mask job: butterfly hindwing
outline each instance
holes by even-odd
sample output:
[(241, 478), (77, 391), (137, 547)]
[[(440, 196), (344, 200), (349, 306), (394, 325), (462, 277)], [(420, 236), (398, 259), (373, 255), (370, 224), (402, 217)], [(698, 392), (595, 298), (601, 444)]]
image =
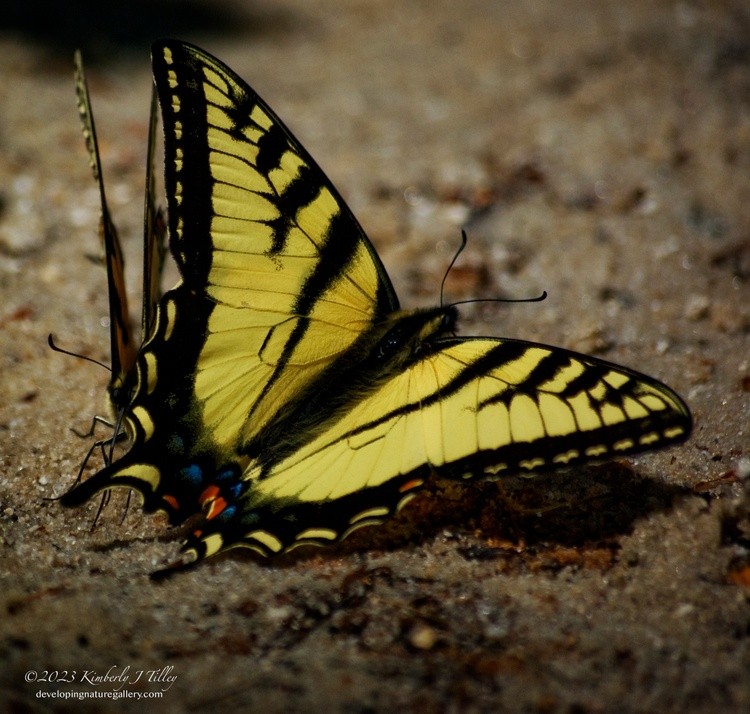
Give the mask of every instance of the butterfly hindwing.
[(233, 532), (209, 524), (189, 546), (200, 553), (208, 546), (244, 544), (268, 555), (308, 543), (319, 544), (339, 539), (355, 528), (384, 520), (409, 498), (432, 470), (461, 479), (554, 469), (590, 459), (612, 458), (674, 442), (686, 436), (690, 417), (682, 403), (669, 388), (640, 374), (591, 357), (517, 340), (438, 339), (424, 355), (355, 404), (347, 414), (281, 461), (245, 474), (255, 482), (242, 503), (246, 513), (252, 514), (247, 531)]
[(458, 313), (451, 307), (403, 312), (377, 254), (337, 191), (272, 110), (230, 69), (198, 48), (176, 41), (160, 41), (153, 48), (154, 77), (165, 129), (165, 171), (170, 249), (180, 272), (181, 281), (161, 298), (146, 339), (135, 360), (133, 397), (121, 410), (133, 442), (128, 452), (63, 497), (66, 504), (80, 503), (99, 490), (121, 486), (142, 492), (145, 510), (166, 510), (176, 524), (200, 512), (205, 518), (185, 543), (186, 563), (241, 545), (270, 556), (306, 543), (329, 544), (361, 526), (383, 521), (411, 497), (432, 470), (457, 478), (531, 472), (663, 446), (685, 439), (692, 428), (688, 409), (675, 393), (655, 380), (622, 367), (557, 348), (511, 340), (453, 337)]

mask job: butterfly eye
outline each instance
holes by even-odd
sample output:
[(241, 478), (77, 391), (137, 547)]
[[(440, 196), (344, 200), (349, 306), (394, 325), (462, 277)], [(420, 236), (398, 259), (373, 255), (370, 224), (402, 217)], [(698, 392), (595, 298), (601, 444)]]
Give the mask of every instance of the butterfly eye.
[(403, 348), (405, 338), (403, 326), (397, 326), (389, 331), (380, 341), (377, 348), (377, 355), (380, 360), (387, 360), (400, 352)]

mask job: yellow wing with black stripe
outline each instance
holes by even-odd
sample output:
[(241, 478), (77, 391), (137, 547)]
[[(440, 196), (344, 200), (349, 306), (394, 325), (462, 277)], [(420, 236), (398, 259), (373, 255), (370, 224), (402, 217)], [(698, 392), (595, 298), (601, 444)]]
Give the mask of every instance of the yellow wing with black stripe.
[(165, 167), (170, 249), (181, 273), (181, 282), (161, 298), (151, 333), (135, 358), (136, 389), (122, 415), (134, 440), (128, 452), (64, 496), (64, 503), (77, 505), (99, 490), (123, 487), (141, 491), (145, 510), (166, 510), (176, 524), (200, 512), (205, 519), (187, 540), (184, 564), (240, 545), (271, 555), (304, 544), (333, 542), (360, 526), (382, 521), (410, 497), (432, 469), (459, 478), (535, 471), (667, 445), (687, 438), (691, 427), (690, 411), (672, 390), (647, 376), (583, 355), (522, 341), (452, 337), (457, 319), (455, 307), (403, 312), (374, 248), (331, 183), (268, 106), (231, 69), (195, 47), (173, 40), (154, 44), (152, 65), (165, 129)]
[(666, 386), (630, 370), (572, 352), (521, 341), (471, 338), (421, 342), (419, 358), (412, 358), (383, 383), (355, 401), (341, 418), (328, 420), (324, 428), (286, 452), (282, 458), (258, 459), (242, 476), (252, 483), (242, 501), (243, 512), (253, 515), (236, 531), (209, 522), (188, 540), (186, 547), (201, 558), (233, 545), (243, 545), (269, 556), (310, 542), (319, 545), (339, 539), (358, 527), (383, 521), (409, 499), (432, 470), (456, 478), (490, 477), (552, 469), (587, 460), (616, 457), (680, 441), (689, 433), (690, 416), (683, 402)]

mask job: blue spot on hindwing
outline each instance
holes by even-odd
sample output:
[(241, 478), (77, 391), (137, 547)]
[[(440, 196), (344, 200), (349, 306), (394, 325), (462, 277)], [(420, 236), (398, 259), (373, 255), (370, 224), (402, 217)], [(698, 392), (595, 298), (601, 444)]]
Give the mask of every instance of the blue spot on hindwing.
[(230, 505), (225, 508), (217, 518), (217, 520), (222, 521), (227, 521), (231, 519), (236, 513), (237, 509), (236, 505)]
[(201, 483), (203, 479), (203, 470), (198, 464), (190, 464), (181, 469), (180, 473), (183, 478), (191, 483), (196, 485)]
[(239, 478), (240, 474), (239, 468), (237, 464), (230, 464), (232, 465), (225, 466), (218, 470), (216, 474), (216, 481), (224, 481), (233, 480)]

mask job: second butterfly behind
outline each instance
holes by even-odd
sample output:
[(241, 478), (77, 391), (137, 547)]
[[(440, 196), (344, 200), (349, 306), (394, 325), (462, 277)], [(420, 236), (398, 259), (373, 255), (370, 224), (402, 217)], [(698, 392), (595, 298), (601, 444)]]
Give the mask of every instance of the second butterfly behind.
[[(141, 492), (145, 511), (165, 510), (174, 524), (202, 512), (204, 518), (188, 538), (178, 568), (240, 545), (270, 556), (306, 543), (333, 543), (359, 527), (381, 522), (410, 500), (431, 472), (463, 479), (544, 470), (593, 459), (604, 459), (677, 443), (690, 435), (691, 417), (683, 401), (668, 386), (632, 370), (558, 348), (508, 339), (452, 336), (458, 316), (454, 307), (403, 311), (376, 251), (332, 184), (270, 108), (229, 67), (192, 45), (167, 39), (152, 46), (153, 73), (165, 132), (165, 173), (169, 244), (180, 273), (180, 283), (163, 295), (147, 320), (144, 341), (111, 402), (130, 439), (129, 450), (63, 496), (65, 505), (78, 505), (100, 491), (120, 487)], [(109, 291), (122, 298), (122, 283), (110, 278)]]

